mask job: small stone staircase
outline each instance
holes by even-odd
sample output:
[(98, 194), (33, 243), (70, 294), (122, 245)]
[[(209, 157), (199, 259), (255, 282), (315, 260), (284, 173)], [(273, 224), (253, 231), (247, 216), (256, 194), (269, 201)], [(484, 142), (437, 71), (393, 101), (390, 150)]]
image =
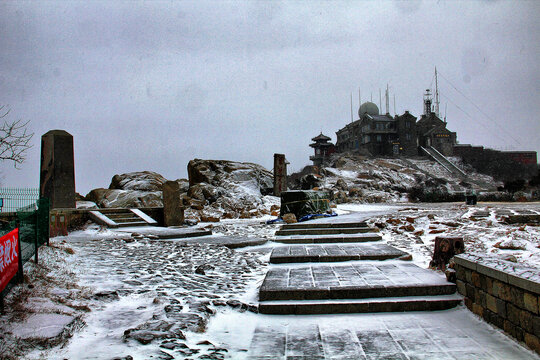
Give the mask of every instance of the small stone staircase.
[(139, 209), (132, 209), (116, 208), (114, 209), (107, 209), (93, 210), (89, 212), (90, 218), (96, 223), (112, 228), (142, 226), (154, 226), (158, 223)]
[[(267, 314), (314, 314), (388, 312), (442, 310), (454, 307), (461, 302), (462, 297), (456, 294), (456, 285), (447, 281), (442, 275), (399, 259), (406, 259), (407, 253), (381, 242), (381, 237), (363, 223), (312, 223), (285, 225), (276, 233), (276, 241), (287, 239), (288, 246), (274, 248), (269, 261), (274, 264), (267, 273), (259, 291), (259, 312)], [(362, 229), (362, 233), (348, 233), (352, 230)], [(365, 241), (367, 234), (376, 236), (370, 240)], [(291, 233), (295, 236), (281, 236)], [(351, 241), (339, 241), (345, 239)]]

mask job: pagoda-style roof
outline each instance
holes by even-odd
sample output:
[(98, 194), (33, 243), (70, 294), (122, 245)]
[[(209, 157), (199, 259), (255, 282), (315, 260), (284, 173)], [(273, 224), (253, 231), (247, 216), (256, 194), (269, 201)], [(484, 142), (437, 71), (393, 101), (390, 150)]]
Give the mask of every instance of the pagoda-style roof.
[(331, 140), (331, 138), (322, 134), (322, 132), (317, 136), (311, 139), (311, 140), (316, 142), (323, 141), (327, 141)]
[(313, 143), (309, 145), (310, 147), (317, 148), (331, 147), (335, 145), (332, 143), (322, 143), (318, 142), (320, 143)]

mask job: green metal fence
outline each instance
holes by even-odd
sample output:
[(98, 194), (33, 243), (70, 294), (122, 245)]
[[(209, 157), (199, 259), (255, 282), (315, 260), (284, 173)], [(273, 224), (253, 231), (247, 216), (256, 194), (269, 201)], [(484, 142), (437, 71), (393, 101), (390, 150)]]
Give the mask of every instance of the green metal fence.
[(0, 237), (19, 226), (19, 240), (21, 244), (21, 256), (24, 263), (34, 256), (37, 262), (37, 250), (40, 246), (49, 242), (49, 199), (44, 198), (36, 200), (34, 206), (28, 206), (24, 208), (16, 213), (16, 219), (7, 223), (3, 223), (0, 227)]
[(35, 188), (10, 188), (0, 187), (0, 212), (15, 212), (22, 208), (30, 209), (35, 211), (36, 202), (39, 198), (39, 189)]

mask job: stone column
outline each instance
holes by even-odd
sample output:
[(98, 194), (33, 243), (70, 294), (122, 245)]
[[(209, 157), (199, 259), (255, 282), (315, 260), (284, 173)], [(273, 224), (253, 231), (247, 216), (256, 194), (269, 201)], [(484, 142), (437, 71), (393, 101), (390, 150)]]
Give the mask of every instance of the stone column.
[(74, 153), (73, 148), (73, 136), (64, 130), (51, 130), (42, 136), (41, 147), (40, 193), (40, 197), (44, 197), (50, 199), (50, 208), (76, 208), (75, 195)]
[(282, 191), (287, 191), (287, 163), (284, 154), (274, 154), (274, 196), (280, 196)]
[(183, 225), (184, 221), (184, 210), (180, 196), (180, 188), (178, 182), (174, 181), (168, 181), (163, 184), (163, 194), (164, 216), (164, 220), (165, 226), (179, 226)]

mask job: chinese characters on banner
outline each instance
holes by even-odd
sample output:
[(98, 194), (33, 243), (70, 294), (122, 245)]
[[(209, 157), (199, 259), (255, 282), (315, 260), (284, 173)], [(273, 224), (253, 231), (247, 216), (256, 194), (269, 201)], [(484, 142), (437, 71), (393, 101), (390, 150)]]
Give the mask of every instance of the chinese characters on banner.
[(6, 234), (0, 238), (0, 291), (3, 291), (9, 282), (17, 272), (18, 268), (19, 261), (18, 246), (19, 237), (18, 228)]

